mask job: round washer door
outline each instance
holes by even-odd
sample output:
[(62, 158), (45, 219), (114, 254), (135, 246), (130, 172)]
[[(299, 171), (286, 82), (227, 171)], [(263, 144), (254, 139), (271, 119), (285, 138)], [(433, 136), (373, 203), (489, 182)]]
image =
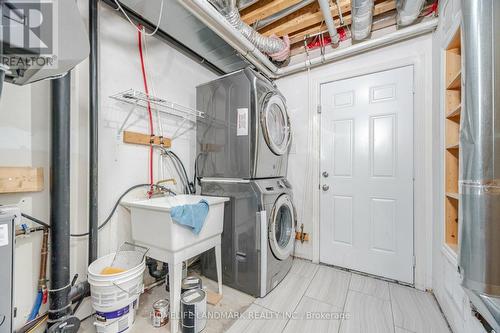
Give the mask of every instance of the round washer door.
[(276, 155), (281, 156), (287, 152), (291, 138), (290, 123), (283, 98), (276, 94), (269, 94), (266, 98), (263, 109), (261, 113), (261, 125), (265, 140), (271, 151)]
[(287, 194), (282, 194), (276, 201), (271, 212), (269, 227), (269, 234), (268, 236), (271, 249), (276, 258), (280, 260), (285, 260), (292, 254), (294, 246), (295, 232), (295, 211), (291, 199)]

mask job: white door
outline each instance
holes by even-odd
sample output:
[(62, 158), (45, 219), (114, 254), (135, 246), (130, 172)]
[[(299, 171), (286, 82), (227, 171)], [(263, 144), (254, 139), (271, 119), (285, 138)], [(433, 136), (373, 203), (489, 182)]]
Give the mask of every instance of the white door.
[(321, 85), (321, 171), (320, 262), (343, 267), (409, 283), (414, 283), (413, 259), (413, 66), (409, 66), (329, 83)]

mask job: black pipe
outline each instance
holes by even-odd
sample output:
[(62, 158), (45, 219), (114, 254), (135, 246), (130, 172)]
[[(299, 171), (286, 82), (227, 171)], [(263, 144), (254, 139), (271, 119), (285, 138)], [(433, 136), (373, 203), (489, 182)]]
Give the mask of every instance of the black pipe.
[[(191, 49), (186, 46), (181, 42), (171, 36), (160, 28), (154, 36), (171, 46), (181, 53), (218, 75), (222, 75), (226, 74), (225, 72), (215, 65)], [(156, 27), (156, 23), (152, 23), (136, 12), (132, 10), (125, 5), (120, 1), (120, 4), (122, 8), (133, 21), (140, 24), (150, 31), (154, 31)], [(103, 0), (104, 4), (105, 3), (115, 10), (118, 9), (114, 0)], [(168, 4), (167, 7), (168, 10)]]
[(89, 33), (90, 47), (89, 70), (89, 234), (88, 245), (89, 249), (88, 256), (88, 262), (89, 264), (96, 260), (98, 255), (98, 229), (99, 225), (98, 218), (98, 25), (98, 0), (89, 0)]
[(161, 263), (162, 267), (161, 269), (158, 269), (160, 262), (154, 259), (147, 257), (146, 260), (146, 265), (148, 268), (149, 275), (154, 278), (155, 278), (156, 281), (165, 279), (168, 273), (168, 265), (165, 263)]
[(0, 97), (1, 97), (5, 75), (5, 71), (0, 67)]
[(50, 264), (51, 264), (49, 299), (49, 325), (56, 323), (70, 314), (71, 310), (68, 296), (70, 289), (70, 176), (70, 103), (71, 76), (69, 72), (64, 77), (51, 81), (52, 92), (51, 156), (51, 196), (50, 200), (51, 240), (50, 244), (51, 250)]

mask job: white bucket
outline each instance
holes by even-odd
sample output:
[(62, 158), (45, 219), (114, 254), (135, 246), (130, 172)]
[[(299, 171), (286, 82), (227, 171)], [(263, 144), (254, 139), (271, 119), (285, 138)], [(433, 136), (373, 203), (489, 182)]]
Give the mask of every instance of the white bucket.
[(90, 285), (92, 304), (94, 309), (98, 312), (102, 312), (106, 313), (125, 308), (138, 299), (139, 295), (144, 291), (143, 276), (145, 265), (144, 253), (136, 251), (120, 251), (120, 262), (115, 262), (114, 266), (126, 270), (120, 273), (107, 275), (101, 274), (102, 270), (107, 267), (111, 266), (115, 257), (115, 253), (102, 257), (93, 262), (88, 268), (88, 281)]
[(135, 314), (137, 307), (138, 299), (133, 302), (125, 307), (113, 311), (105, 312), (101, 312), (97, 311), (95, 315), (95, 320), (94, 324), (96, 328), (97, 333), (123, 333), (128, 331), (132, 326), (135, 320)]

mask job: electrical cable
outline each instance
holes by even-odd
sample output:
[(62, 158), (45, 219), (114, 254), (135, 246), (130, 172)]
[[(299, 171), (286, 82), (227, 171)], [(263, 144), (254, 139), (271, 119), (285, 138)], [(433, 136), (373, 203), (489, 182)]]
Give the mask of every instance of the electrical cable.
[[(153, 97), (157, 97), (156, 90), (156, 86), (154, 78), (154, 76), (151, 71), (149, 65), (151, 64), (149, 49), (147, 40), (145, 32), (143, 27), (143, 40), (145, 60), (145, 64), (146, 72), (148, 75), (149, 87), (151, 88), (152, 94)], [(162, 140), (164, 136), (162, 123), (161, 121), (160, 112), (159, 108), (156, 108), (157, 126), (158, 134)]]
[(150, 137), (151, 137), (149, 153), (149, 179), (151, 187), (149, 193), (148, 191), (148, 196), (151, 197), (153, 190), (154, 179), (153, 172), (153, 149), (152, 140), (154, 139), (154, 135), (153, 120), (150, 101), (148, 85), (143, 52), (142, 37), (143, 32), (140, 30), (138, 30), (138, 46), (141, 65), (141, 69), (144, 87), (145, 93), (147, 97), (147, 107), (149, 119), (149, 123)]
[(172, 155), (178, 162), (182, 169), (183, 174), (186, 180), (188, 189), (188, 194), (194, 194), (195, 192), (193, 189), (193, 185), (189, 180), (186, 169), (183, 163), (177, 154), (176, 154), (172, 151), (168, 151), (168, 153)]
[[(107, 224), (108, 224), (112, 217), (116, 211), (121, 201), (125, 196), (126, 195), (133, 190), (142, 187), (148, 187), (151, 185), (149, 184), (139, 184), (131, 187), (126, 190), (119, 198), (116, 202), (107, 218), (105, 219), (103, 223), (99, 225), (98, 230), (100, 230)], [(177, 195), (174, 192), (167, 188), (163, 186), (158, 185), (154, 185), (152, 186), (167, 192), (173, 195)], [(86, 233), (76, 234), (70, 234), (72, 235), (70, 236), (75, 238), (88, 236), (89, 234), (87, 231)]]
[(21, 216), (38, 224), (46, 228), (50, 229), (51, 227), (50, 225), (36, 218), (24, 213), (21, 213)]
[(180, 167), (178, 161), (173, 158), (167, 151), (165, 155), (169, 157), (174, 168), (179, 176), (180, 181), (183, 187), (183, 193), (185, 194), (189, 194), (187, 188), (188, 190), (188, 184), (187, 186), (186, 180)]
[[(146, 33), (147, 36), (153, 36), (158, 30), (160, 26), (162, 19), (163, 10), (164, 6), (164, 0), (161, 1), (161, 6), (159, 15), (157, 23), (155, 30), (151, 33)], [(141, 31), (133, 22), (121, 6), (118, 0), (114, 0), (119, 10), (121, 11), (132, 26), (139, 31)]]

